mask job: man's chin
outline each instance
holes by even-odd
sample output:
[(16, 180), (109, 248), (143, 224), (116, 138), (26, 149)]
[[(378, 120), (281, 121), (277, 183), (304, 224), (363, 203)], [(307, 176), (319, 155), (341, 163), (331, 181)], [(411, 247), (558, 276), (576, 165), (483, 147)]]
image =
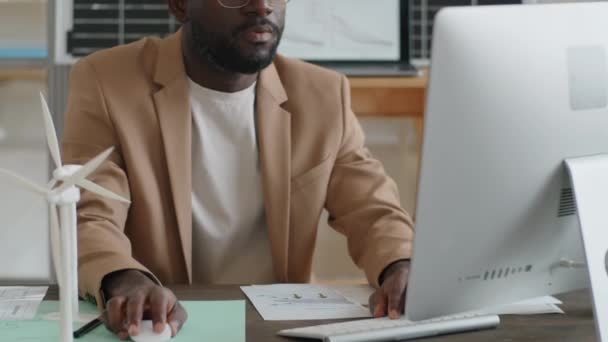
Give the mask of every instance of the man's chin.
[(272, 60), (249, 60), (239, 64), (235, 69), (238, 69), (237, 72), (245, 74), (254, 74), (261, 71), (262, 70), (269, 66), (272, 62)]
[(227, 55), (222, 56), (218, 56), (211, 54), (207, 55), (208, 60), (219, 68), (226, 71), (243, 74), (254, 74), (262, 70), (272, 63), (273, 57), (256, 55), (252, 56), (237, 56), (233, 55), (228, 57)]
[(242, 55), (234, 62), (231, 69), (236, 69), (235, 71), (246, 74), (251, 74), (256, 73), (264, 69), (271, 64), (273, 59), (274, 59), (275, 53), (274, 54), (272, 49), (268, 51), (263, 51), (257, 50), (254, 54)]
[(277, 49), (277, 46), (275, 42), (270, 43), (258, 44), (245, 43), (236, 46), (235, 52), (243, 59), (266, 59), (275, 54)]

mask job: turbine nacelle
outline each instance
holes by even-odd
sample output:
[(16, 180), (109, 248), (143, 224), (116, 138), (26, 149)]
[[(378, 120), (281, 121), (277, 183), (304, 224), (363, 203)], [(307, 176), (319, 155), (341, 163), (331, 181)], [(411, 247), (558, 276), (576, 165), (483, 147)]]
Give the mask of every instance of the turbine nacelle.
[(54, 180), (63, 182), (64, 181), (68, 178), (70, 177), (80, 169), (83, 167), (80, 165), (64, 165), (60, 167), (59, 167), (53, 171), (53, 178)]

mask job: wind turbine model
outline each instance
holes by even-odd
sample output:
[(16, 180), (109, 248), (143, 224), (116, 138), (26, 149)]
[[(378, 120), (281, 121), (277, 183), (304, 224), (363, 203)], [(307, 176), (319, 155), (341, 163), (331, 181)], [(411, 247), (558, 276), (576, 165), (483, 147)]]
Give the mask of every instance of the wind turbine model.
[[(114, 148), (112, 147), (95, 157), (83, 166), (77, 165), (62, 165), (61, 162), (59, 146), (50, 112), (42, 93), (41, 98), (47, 141), (51, 156), (57, 168), (53, 173), (53, 178), (46, 187), (40, 186), (31, 182), (12, 172), (0, 169), (0, 177), (4, 177), (27, 190), (43, 196), (49, 204), (50, 217), (52, 258), (60, 290), (60, 342), (73, 342), (73, 323), (74, 315), (78, 315), (77, 236), (77, 221), (76, 204), (80, 198), (80, 192), (77, 186), (107, 198), (127, 203), (130, 201), (86, 179), (94, 171), (108, 158)], [(56, 213), (59, 208), (59, 217)], [(60, 185), (54, 188), (60, 181)]]

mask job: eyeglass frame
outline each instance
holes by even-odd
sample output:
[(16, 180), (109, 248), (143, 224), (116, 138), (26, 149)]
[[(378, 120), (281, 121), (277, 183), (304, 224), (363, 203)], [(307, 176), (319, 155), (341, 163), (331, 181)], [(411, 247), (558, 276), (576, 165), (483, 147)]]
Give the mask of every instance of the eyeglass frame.
[[(244, 0), (244, 4), (243, 5), (235, 6), (226, 6), (223, 2), (223, 0), (217, 0), (217, 1), (222, 7), (230, 9), (239, 9), (245, 7), (250, 4), (251, 0)], [(289, 0), (266, 0), (269, 2), (278, 1), (282, 1), (285, 5), (291, 1)]]

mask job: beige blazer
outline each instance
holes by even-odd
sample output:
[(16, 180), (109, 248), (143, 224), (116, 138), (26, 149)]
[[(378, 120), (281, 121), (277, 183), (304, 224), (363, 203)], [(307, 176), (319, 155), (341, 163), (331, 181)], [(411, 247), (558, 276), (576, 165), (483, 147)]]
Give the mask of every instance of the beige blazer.
[[(94, 54), (79, 61), (72, 69), (62, 145), (64, 163), (82, 164), (109, 147), (116, 146), (115, 152), (89, 179), (130, 199), (131, 205), (104, 199), (85, 191), (78, 206), (79, 285), (82, 295), (101, 304), (103, 300), (99, 290), (104, 276), (120, 269), (140, 269), (165, 285), (190, 283), (192, 279), (192, 243), (191, 185), (193, 176), (191, 165), (191, 116), (188, 85), (181, 49), (181, 31), (165, 39), (149, 38)], [(350, 108), (349, 84), (343, 75), (278, 55), (273, 64), (260, 73), (256, 91), (256, 120), (267, 225), (276, 282), (306, 282), (310, 280), (313, 253), (320, 215), (325, 207), (330, 213), (329, 224), (347, 237), (350, 254), (356, 264), (363, 269), (372, 285), (377, 285), (380, 272), (393, 261), (410, 257), (413, 232), (411, 219), (400, 207), (396, 185), (364, 147), (364, 136), (357, 120)]]

